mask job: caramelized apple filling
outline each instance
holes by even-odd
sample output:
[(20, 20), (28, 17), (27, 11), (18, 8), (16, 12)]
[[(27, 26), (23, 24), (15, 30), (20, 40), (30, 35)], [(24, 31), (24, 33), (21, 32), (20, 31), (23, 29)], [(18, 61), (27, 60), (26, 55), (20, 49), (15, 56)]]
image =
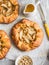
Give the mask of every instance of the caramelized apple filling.
[(22, 41), (28, 43), (33, 43), (31, 42), (36, 40), (36, 30), (33, 28), (35, 27), (29, 26), (22, 24), (20, 28), (19, 29), (19, 35), (20, 41)]
[(3, 14), (5, 16), (10, 16), (15, 9), (15, 5), (14, 5), (9, 1), (11, 0), (0, 0), (0, 14)]

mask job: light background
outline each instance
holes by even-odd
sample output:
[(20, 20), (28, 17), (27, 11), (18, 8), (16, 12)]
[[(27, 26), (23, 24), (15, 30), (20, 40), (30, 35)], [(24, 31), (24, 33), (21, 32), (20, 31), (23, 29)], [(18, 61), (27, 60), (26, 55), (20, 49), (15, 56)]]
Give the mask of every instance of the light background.
[[(30, 15), (29, 17), (25, 17), (26, 18), (28, 18), (29, 19), (37, 22), (43, 30), (44, 32), (44, 38), (42, 43), (40, 47), (34, 50), (27, 53), (28, 52), (24, 52), (24, 53), (18, 50), (19, 49), (15, 50), (17, 49), (12, 45), (12, 47), (6, 57), (7, 58), (9, 58), (7, 59), (4, 59), (0, 61), (0, 65), (14, 65), (14, 62), (12, 61), (7, 60), (10, 59), (13, 59), (13, 61), (16, 57), (22, 54), (27, 54), (33, 58), (34, 64), (35, 65), (42, 65), (44, 62), (44, 65), (49, 65), (49, 63), (46, 59), (45, 61), (47, 54), (47, 52), (49, 48), (49, 41), (47, 39), (46, 33), (45, 33), (41, 19), (39, 13), (37, 9), (36, 12), (34, 15)], [(24, 16), (21, 12), (23, 8), (26, 4), (31, 3), (35, 4), (35, 0), (19, 0), (20, 8), (20, 12), (18, 13), (20, 13), (18, 18), (17, 19), (17, 20), (10, 24), (7, 25), (3, 24), (5, 25), (1, 24), (0, 25), (0, 29), (2, 29), (6, 31), (8, 35), (10, 35), (10, 31), (12, 27), (16, 22), (17, 24), (17, 21), (21, 20), (23, 17), (24, 19)], [(49, 27), (49, 8), (47, 4), (47, 0), (41, 0), (41, 5), (43, 9), (45, 16), (46, 21), (48, 24)], [(15, 52), (16, 52), (16, 53), (15, 54)]]

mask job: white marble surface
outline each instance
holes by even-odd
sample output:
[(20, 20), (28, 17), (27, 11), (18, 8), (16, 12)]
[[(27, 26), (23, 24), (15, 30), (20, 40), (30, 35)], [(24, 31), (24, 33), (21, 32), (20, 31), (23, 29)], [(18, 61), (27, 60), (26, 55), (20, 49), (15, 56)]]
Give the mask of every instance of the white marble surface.
[[(44, 65), (49, 65), (49, 62), (44, 59), (46, 58), (47, 52), (48, 50), (47, 47), (49, 47), (49, 44), (48, 44), (49, 43), (47, 39), (45, 32), (44, 32), (44, 41), (43, 42), (44, 44), (46, 44), (41, 50), (41, 52), (45, 53), (45, 55), (42, 56), (40, 60), (39, 58), (33, 58), (36, 59), (35, 62), (37, 62), (37, 65), (40, 65), (41, 64), (42, 65), (42, 63), (39, 64), (38, 61), (40, 61), (43, 62), (43, 60), (45, 60), (44, 62)], [(47, 5), (46, 5), (47, 3), (46, 3), (47, 1), (46, 0), (41, 0), (41, 4), (45, 15), (46, 21), (47, 21), (47, 23), (49, 23), (49, 8), (47, 7)], [(29, 16), (29, 19), (31, 19), (37, 21), (41, 27), (41, 28), (43, 28), (43, 31), (44, 31), (44, 29), (42, 25), (42, 22), (40, 18), (38, 11), (35, 13), (35, 15), (30, 18)], [(14, 62), (13, 61), (9, 61), (10, 60), (4, 59), (4, 60), (0, 61), (0, 65), (14, 65)], [(4, 25), (4, 27), (2, 27), (3, 30), (5, 30), (9, 34), (10, 31), (8, 26), (10, 25), (10, 30), (12, 26), (16, 23), (16, 21), (8, 25)], [(22, 6), (24, 3), (23, 1), (25, 1), (25, 4), (29, 2), (30, 3), (31, 2), (31, 3), (35, 3), (34, 0), (26, 0), (26, 1), (24, 0), (22, 1), (22, 0), (19, 0), (19, 2), (21, 2), (21, 4), (20, 5)], [(34, 53), (33, 53), (34, 57), (36, 56), (38, 56), (39, 50), (40, 50), (40, 48), (38, 48), (39, 49), (34, 56)], [(12, 51), (10, 53), (9, 52), (7, 56), (8, 56), (7, 58), (9, 58), (10, 57), (11, 58), (10, 53), (11, 53), (11, 55), (13, 54)], [(18, 18), (17, 21), (19, 21), (20, 19), (22, 19), (23, 15), (20, 14), (21, 15), (21, 18)], [(46, 52), (43, 50), (43, 48), (46, 50)], [(12, 59), (15, 56), (13, 55)], [(43, 44), (41, 45), (42, 48)], [(3, 25), (0, 25), (0, 26), (3, 26)], [(12, 49), (12, 50), (15, 50), (15, 49)], [(43, 55), (40, 53), (40, 55)], [(39, 59), (39, 60), (37, 60), (37, 59)], [(34, 65), (36, 65), (36, 63)], [(11, 24), (13, 24), (11, 25)], [(7, 27), (5, 28), (5, 27)], [(6, 28), (8, 28), (6, 29)], [(19, 16), (20, 17), (20, 16)], [(35, 16), (35, 17), (34, 17)], [(40, 21), (40, 22), (39, 22)], [(0, 28), (1, 29), (1, 28)], [(9, 31), (9, 32), (8, 31)], [(46, 44), (47, 43), (47, 44)], [(45, 49), (46, 48), (46, 49)], [(34, 52), (34, 51), (33, 51)], [(31, 53), (31, 52), (30, 52)], [(14, 53), (15, 54), (15, 53)], [(30, 55), (30, 54), (29, 55)]]

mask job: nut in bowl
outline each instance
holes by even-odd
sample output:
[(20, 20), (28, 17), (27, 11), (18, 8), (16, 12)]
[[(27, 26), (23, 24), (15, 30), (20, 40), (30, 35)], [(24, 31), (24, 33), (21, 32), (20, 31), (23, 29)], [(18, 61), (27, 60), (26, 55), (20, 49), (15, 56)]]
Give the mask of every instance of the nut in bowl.
[(33, 62), (31, 57), (27, 55), (22, 55), (18, 57), (15, 62), (15, 65), (33, 65)]

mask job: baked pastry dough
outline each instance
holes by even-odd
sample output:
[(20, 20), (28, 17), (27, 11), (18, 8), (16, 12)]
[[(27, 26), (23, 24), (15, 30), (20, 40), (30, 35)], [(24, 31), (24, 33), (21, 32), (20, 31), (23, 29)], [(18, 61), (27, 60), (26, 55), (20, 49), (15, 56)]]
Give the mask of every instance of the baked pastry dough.
[(9, 38), (6, 33), (2, 30), (0, 30), (0, 59), (3, 59), (6, 55), (11, 46), (11, 43)]
[(10, 23), (15, 20), (18, 16), (18, 11), (19, 7), (18, 2), (17, 0), (0, 0), (0, 23)]
[(43, 31), (42, 30), (37, 23), (31, 21), (27, 19), (24, 19), (22, 20), (18, 23), (15, 25), (14, 26), (12, 29), (11, 33), (12, 35), (12, 39), (14, 40), (15, 44), (20, 50), (27, 51), (37, 48), (39, 45), (40, 47), (41, 42), (43, 38)]

